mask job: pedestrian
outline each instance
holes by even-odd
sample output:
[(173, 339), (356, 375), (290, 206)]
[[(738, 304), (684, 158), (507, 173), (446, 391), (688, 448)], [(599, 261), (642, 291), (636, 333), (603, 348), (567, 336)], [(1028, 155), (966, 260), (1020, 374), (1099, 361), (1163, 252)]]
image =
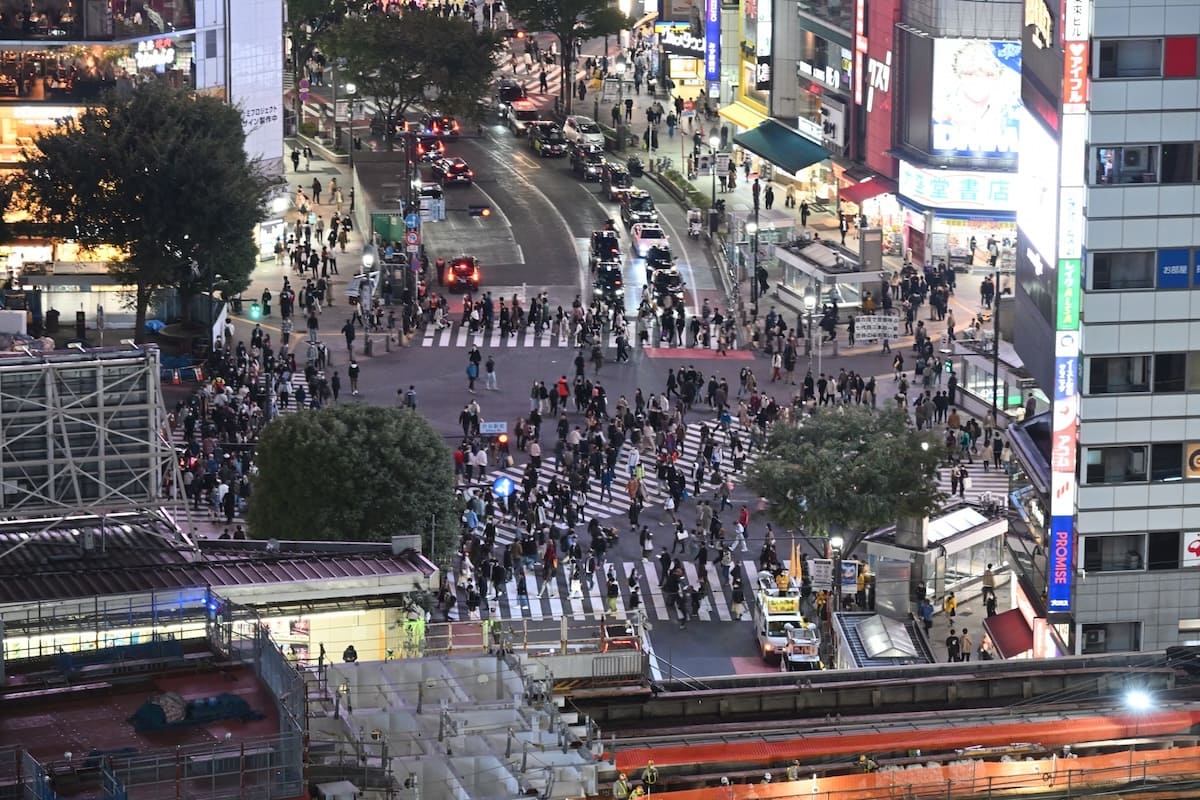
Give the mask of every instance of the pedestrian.
[(624, 100), (625, 118), (625, 122), (631, 122), (633, 110), (634, 102), (632, 98), (627, 98)]
[(793, 208), (796, 206), (795, 197), (795, 186), (789, 183), (785, 192), (785, 208)]
[(548, 93), (548, 76), (544, 67), (540, 70), (539, 77), (539, 87), (542, 94)]
[(293, 171), (297, 172), (299, 171), (299, 167), (301, 155), (299, 150), (297, 148), (293, 148), (290, 155), (291, 161), (293, 165)]
[(353, 396), (359, 395), (358, 384), (358, 380), (360, 372), (360, 368), (357, 361), (352, 356), (348, 368), (348, 377), (350, 382), (351, 392)]
[(330, 382), (330, 387), (334, 403), (336, 403), (338, 399), (341, 387), (341, 381), (339, 373), (335, 370)]
[(417, 395), (414, 385), (410, 385), (405, 395), (404, 403), (405, 407), (415, 411), (417, 408)]
[(319, 205), (321, 201), (321, 197), (322, 185), (318, 177), (314, 176), (313, 181), (311, 185), (314, 205)]
[(771, 210), (774, 202), (774, 190), (772, 185), (768, 184), (763, 195), (764, 207), (767, 210)]
[(305, 166), (305, 171), (307, 172), (311, 170), (311, 162), (313, 155), (311, 148), (312, 147), (306, 146), (303, 149), (303, 154)]
[(802, 227), (807, 227), (808, 219), (810, 215), (810, 208), (807, 199), (801, 201), (800, 206), (800, 218)]
[(745, 596), (741, 581), (740, 579), (735, 579), (732, 583), (732, 605), (731, 610), (735, 620), (740, 620), (744, 609)]
[(343, 334), (346, 342), (348, 353), (352, 353), (352, 348), (356, 335), (356, 331), (352, 319), (348, 319), (342, 329)]
[(479, 367), (478, 364), (470, 360), (466, 368), (466, 375), (468, 382), (468, 390), (471, 394), (475, 394), (475, 383), (477, 379), (479, 371)]
[(967, 628), (963, 627), (960, 645), (960, 649), (961, 653), (960, 660), (964, 662), (970, 662), (973, 644)]
[(755, 178), (751, 186), (753, 205), (754, 210), (757, 211), (760, 206), (760, 198), (762, 189), (761, 184), (758, 178)]
[(485, 363), (485, 370), (486, 380), (485, 387), (490, 390), (498, 391), (498, 383), (496, 373), (496, 367), (493, 355), (489, 355)]
[(954, 592), (950, 591), (945, 598), (943, 604), (943, 611), (947, 615), (949, 623), (953, 624), (953, 619), (956, 615), (957, 601)]
[(945, 641), (947, 652), (947, 660), (950, 662), (957, 662), (961, 660), (961, 641), (952, 627)]
[(841, 214), (839, 220), (839, 228), (841, 240), (841, 243), (844, 247), (847, 234), (849, 230), (849, 219), (847, 214)]
[(990, 596), (995, 596), (995, 578), (993, 570), (993, 564), (988, 563), (981, 579), (982, 594), (985, 601)]

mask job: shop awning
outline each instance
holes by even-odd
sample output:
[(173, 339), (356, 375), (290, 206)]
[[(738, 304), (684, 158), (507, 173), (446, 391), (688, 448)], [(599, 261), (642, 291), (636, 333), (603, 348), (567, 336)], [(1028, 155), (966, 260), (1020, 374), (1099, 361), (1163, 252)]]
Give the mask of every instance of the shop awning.
[(857, 205), (861, 205), (863, 201), (882, 194), (895, 192), (898, 188), (897, 184), (889, 179), (877, 176), (848, 187), (839, 189), (838, 195), (841, 200)]
[(1009, 659), (1021, 656), (1033, 649), (1033, 632), (1022, 613), (1019, 609), (1014, 609), (984, 619), (983, 623), (985, 631), (991, 639), (999, 658)]
[(744, 104), (735, 102), (718, 108), (718, 116), (734, 124), (738, 129), (754, 129), (768, 119), (766, 115)]
[(785, 171), (794, 174), (805, 168), (830, 157), (829, 151), (795, 131), (773, 120), (767, 120), (752, 130), (734, 137), (734, 142)]

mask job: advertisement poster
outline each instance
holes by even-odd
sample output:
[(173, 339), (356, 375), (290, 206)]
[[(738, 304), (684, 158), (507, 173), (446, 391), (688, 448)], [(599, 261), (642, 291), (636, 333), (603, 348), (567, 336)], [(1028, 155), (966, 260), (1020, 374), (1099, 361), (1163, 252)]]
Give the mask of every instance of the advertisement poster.
[(678, 24), (686, 25), (688, 33), (693, 37), (702, 39), (705, 34), (705, 0), (660, 0), (658, 22), (670, 24), (674, 27)]
[(241, 111), (246, 138), (245, 149), (250, 159), (258, 162), (259, 169), (265, 176), (283, 176), (283, 111), (280, 89), (283, 73), (283, 55), (279, 45), (283, 32), (278, 2), (272, 3), (267, 0), (244, 0), (231, 6), (227, 25), (232, 40), (229, 44), (230, 100)]
[(978, 158), (1012, 159), (1019, 151), (1019, 112), (1021, 108), (1021, 44), (1014, 41), (944, 39), (935, 42), (932, 108), (932, 152), (942, 155)]
[(1049, 578), (1048, 597), (1048, 610), (1053, 613), (1069, 613), (1071, 609), (1071, 593), (1073, 573), (1073, 551), (1074, 547), (1073, 516), (1055, 516), (1051, 517)]
[[(710, 85), (720, 82), (720, 0), (707, 0), (705, 24), (705, 80)], [(719, 92), (709, 91), (710, 96), (715, 98), (719, 97)]]

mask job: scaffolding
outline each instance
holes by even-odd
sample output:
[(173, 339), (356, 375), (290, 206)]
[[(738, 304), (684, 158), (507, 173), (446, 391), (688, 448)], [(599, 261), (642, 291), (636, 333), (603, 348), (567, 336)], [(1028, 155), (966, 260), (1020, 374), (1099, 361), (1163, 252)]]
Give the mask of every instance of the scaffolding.
[(163, 433), (166, 418), (161, 395), (160, 353), (156, 347), (121, 347), (41, 352), (28, 351), (0, 356), (0, 513), (7, 517), (56, 516), (157, 506), (174, 477), (174, 449)]

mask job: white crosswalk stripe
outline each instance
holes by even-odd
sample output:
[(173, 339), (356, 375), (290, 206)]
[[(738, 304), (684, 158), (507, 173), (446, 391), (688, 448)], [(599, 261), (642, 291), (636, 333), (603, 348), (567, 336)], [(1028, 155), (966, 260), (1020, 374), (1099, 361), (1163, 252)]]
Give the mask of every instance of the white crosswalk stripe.
[[(631, 502), (622, 485), (628, 475), (627, 463), (630, 446), (626, 444), (617, 465), (618, 478), (610, 493), (606, 493), (598, 481), (590, 482), (583, 518), (590, 519), (594, 517), (602, 521), (627, 516)], [(694, 420), (688, 427), (676, 466), (687, 478), (688, 492), (692, 489), (691, 472), (701, 449), (700, 423)], [(654, 465), (651, 457), (643, 453), (642, 462), (646, 469), (646, 505), (663, 502), (665, 497), (654, 474)], [(497, 520), (497, 546), (506, 546), (519, 539), (523, 532), (522, 528), (513, 520)], [(538, 485), (544, 487), (560, 476), (556, 469), (556, 460), (552, 456), (543, 459), (538, 472), (539, 478)], [(489, 484), (502, 475), (509, 477), (519, 488), (523, 478), (525, 465), (515, 465), (503, 470), (493, 472), (480, 482)], [(732, 466), (732, 456), (728, 453), (729, 437), (722, 433), (714, 421), (709, 420), (705, 422), (714, 431), (722, 451), (722, 463), (726, 469)], [(726, 472), (735, 484), (744, 478), (745, 471), (758, 455), (747, 449), (741, 472)], [(738, 435), (743, 446), (749, 448), (750, 432), (735, 422), (730, 426)], [(708, 482), (701, 488), (705, 496), (711, 498), (715, 486)]]
[[(433, 324), (427, 324), (421, 339), (421, 347), (462, 348), (477, 346), (483, 348), (536, 348), (541, 347), (578, 348), (569, 335), (554, 335), (550, 330), (536, 331), (530, 327), (524, 327), (506, 337), (502, 336), (496, 324), (490, 332), (482, 329), (472, 332), (469, 327), (458, 322), (452, 322), (440, 328)], [(630, 353), (638, 348), (633, 324), (629, 323), (626, 332)], [(709, 346), (686, 349), (716, 351), (718, 347), (717, 337), (710, 336)], [(616, 349), (616, 333), (605, 334), (605, 347)], [(737, 345), (729, 345), (729, 350), (735, 350)]]
[[(984, 469), (983, 455), (976, 456), (974, 464), (966, 463), (970, 484), (963, 494), (963, 499), (972, 504), (979, 504), (984, 493), (990, 493), (992, 499), (1003, 507), (1007, 504), (1007, 498), (1009, 491), (1009, 477), (1003, 468), (998, 469), (990, 466), (990, 452), (988, 452), (989, 469)], [(951, 480), (950, 475), (952, 467), (943, 467), (938, 470), (938, 484), (941, 491), (949, 496), (951, 491)]]

